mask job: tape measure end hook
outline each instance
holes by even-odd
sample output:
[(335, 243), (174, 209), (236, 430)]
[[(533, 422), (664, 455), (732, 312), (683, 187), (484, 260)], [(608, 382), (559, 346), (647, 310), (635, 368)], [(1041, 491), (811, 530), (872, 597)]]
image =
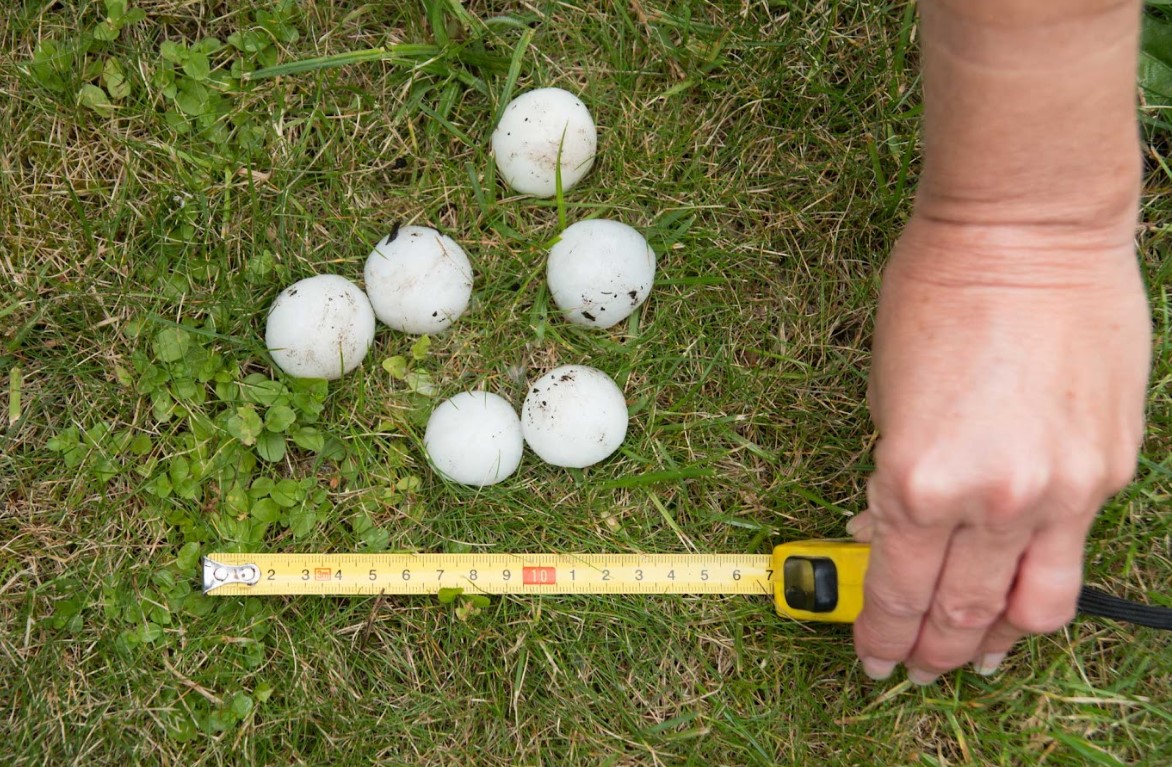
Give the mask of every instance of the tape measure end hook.
[(202, 557), (203, 571), (203, 593), (208, 593), (221, 586), (234, 583), (250, 585), (258, 583), (260, 579), (260, 570), (255, 564), (230, 565), (218, 562), (207, 557)]

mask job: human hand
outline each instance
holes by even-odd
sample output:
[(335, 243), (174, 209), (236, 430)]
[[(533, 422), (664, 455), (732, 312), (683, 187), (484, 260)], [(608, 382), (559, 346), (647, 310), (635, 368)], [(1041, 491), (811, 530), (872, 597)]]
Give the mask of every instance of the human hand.
[(869, 402), (880, 439), (875, 452), (876, 469), (868, 484), (868, 508), (847, 526), (857, 539), (872, 543), (863, 610), (854, 625), (856, 649), (869, 676), (882, 679), (903, 662), (913, 683), (925, 684), (971, 660), (981, 673), (992, 673), (1020, 636), (1057, 630), (1073, 617), (1082, 576), (1082, 555), (1090, 525), (1101, 503), (1131, 480), (1143, 431), (1143, 412), (1150, 354), (1150, 320), (1145, 296), (1130, 238), (1046, 227), (957, 225), (913, 217), (885, 272), (876, 323)]

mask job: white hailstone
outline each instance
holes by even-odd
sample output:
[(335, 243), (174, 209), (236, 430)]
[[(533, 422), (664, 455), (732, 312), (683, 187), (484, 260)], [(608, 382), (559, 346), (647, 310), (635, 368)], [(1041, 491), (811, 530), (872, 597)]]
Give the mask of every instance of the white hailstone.
[(601, 328), (608, 328), (627, 317), (646, 300), (654, 282), (657, 256), (640, 233), (628, 225), (615, 221), (598, 219), (578, 222), (568, 227), (550, 250), (547, 269), (547, 279), (553, 299), (569, 321), (576, 324)]
[(267, 317), (265, 342), (274, 363), (284, 372), (298, 378), (336, 379), (357, 367), (364, 359), (372, 343), (375, 329), (375, 317), (366, 294), (352, 282), (340, 276), (327, 274), (310, 277), (299, 281), (281, 292), (274, 301)]
[(519, 419), (511, 404), (500, 396), (482, 391), (471, 391), (458, 394), (437, 406), (429, 418), (424, 437), (424, 445), (432, 464), (440, 474), (457, 483), (475, 486), (492, 485), (505, 479), (517, 469), (523, 453), (523, 441)]
[(473, 282), (472, 267), (463, 249), (452, 239), (431, 228), (418, 226), (405, 226), (397, 229), (378, 243), (366, 261), (364, 276), (368, 296), (378, 319), (392, 328), (411, 334), (435, 334), (446, 330), (466, 309), (470, 299)]
[(559, 466), (581, 468), (597, 463), (614, 453), (625, 438), (628, 422), (628, 411), (623, 393), (608, 375), (590, 366), (568, 365), (554, 369), (533, 383), (522, 406), (521, 428), (526, 444), (545, 462)]
[(540, 197), (553, 197), (556, 193), (556, 177), (559, 155), (563, 191), (569, 190), (585, 176), (593, 165), (597, 147), (596, 127), (588, 109), (576, 96), (560, 88), (542, 88), (529, 91), (519, 96), (507, 105), (491, 138), (492, 149), (496, 164), (506, 184), (515, 191)]

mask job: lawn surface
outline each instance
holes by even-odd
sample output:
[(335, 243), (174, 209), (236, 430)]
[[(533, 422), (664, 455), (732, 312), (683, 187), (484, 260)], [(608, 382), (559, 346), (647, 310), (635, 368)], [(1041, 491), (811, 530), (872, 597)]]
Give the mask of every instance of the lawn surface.
[[(7, 394), (0, 424), (0, 764), (759, 765), (1155, 764), (1172, 762), (1172, 653), (1167, 635), (1091, 619), (1021, 645), (994, 679), (959, 670), (926, 688), (866, 679), (853, 656), (848, 629), (781, 621), (766, 600), (741, 597), (589, 597), (462, 599), (209, 598), (198, 593), (197, 557), (209, 551), (417, 551), (766, 552), (775, 541), (843, 535), (843, 521), (862, 505), (873, 435), (864, 403), (871, 319), (881, 266), (907, 215), (919, 161), (916, 26), (908, 5), (882, 2), (565, 3), (445, 2), (217, 2), (64, 3), (23, 1), (0, 18), (0, 369)], [(452, 330), (426, 344), (381, 327), (364, 366), (329, 387), (280, 377), (262, 344), (266, 308), (282, 287), (323, 271), (359, 280), (369, 249), (398, 222), (435, 226), (462, 242), (477, 270), (473, 306)], [(436, 398), (482, 386), (520, 405), (528, 380), (566, 363), (588, 363), (615, 376), (630, 403), (631, 427), (620, 453), (587, 471), (556, 470), (528, 453), (514, 478), (479, 492), (441, 482), (428, 468), (419, 441)], [(1170, 605), (1172, 573), (1172, 393), (1167, 132), (1152, 126), (1139, 248), (1151, 293), (1157, 343), (1148, 435), (1137, 480), (1102, 513), (1089, 545), (1086, 580), (1123, 595)], [(592, 333), (562, 322), (544, 287), (544, 250), (566, 222), (611, 217), (641, 229), (660, 256), (653, 296), (627, 324)], [(487, 145), (496, 114), (510, 94), (553, 84), (579, 94), (599, 123), (598, 163), (561, 204), (511, 195), (496, 178)], [(246, 77), (263, 67), (343, 54), (277, 77)]]

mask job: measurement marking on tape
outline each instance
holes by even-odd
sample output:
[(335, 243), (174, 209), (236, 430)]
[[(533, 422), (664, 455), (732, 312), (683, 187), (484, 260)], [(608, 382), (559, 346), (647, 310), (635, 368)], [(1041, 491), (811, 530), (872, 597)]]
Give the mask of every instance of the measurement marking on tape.
[(489, 594), (772, 594), (775, 575), (770, 555), (724, 554), (430, 554), (404, 553), (382, 554), (249, 554), (215, 553), (204, 558), (204, 591), (216, 595), (378, 595), (434, 594), (445, 588)]

